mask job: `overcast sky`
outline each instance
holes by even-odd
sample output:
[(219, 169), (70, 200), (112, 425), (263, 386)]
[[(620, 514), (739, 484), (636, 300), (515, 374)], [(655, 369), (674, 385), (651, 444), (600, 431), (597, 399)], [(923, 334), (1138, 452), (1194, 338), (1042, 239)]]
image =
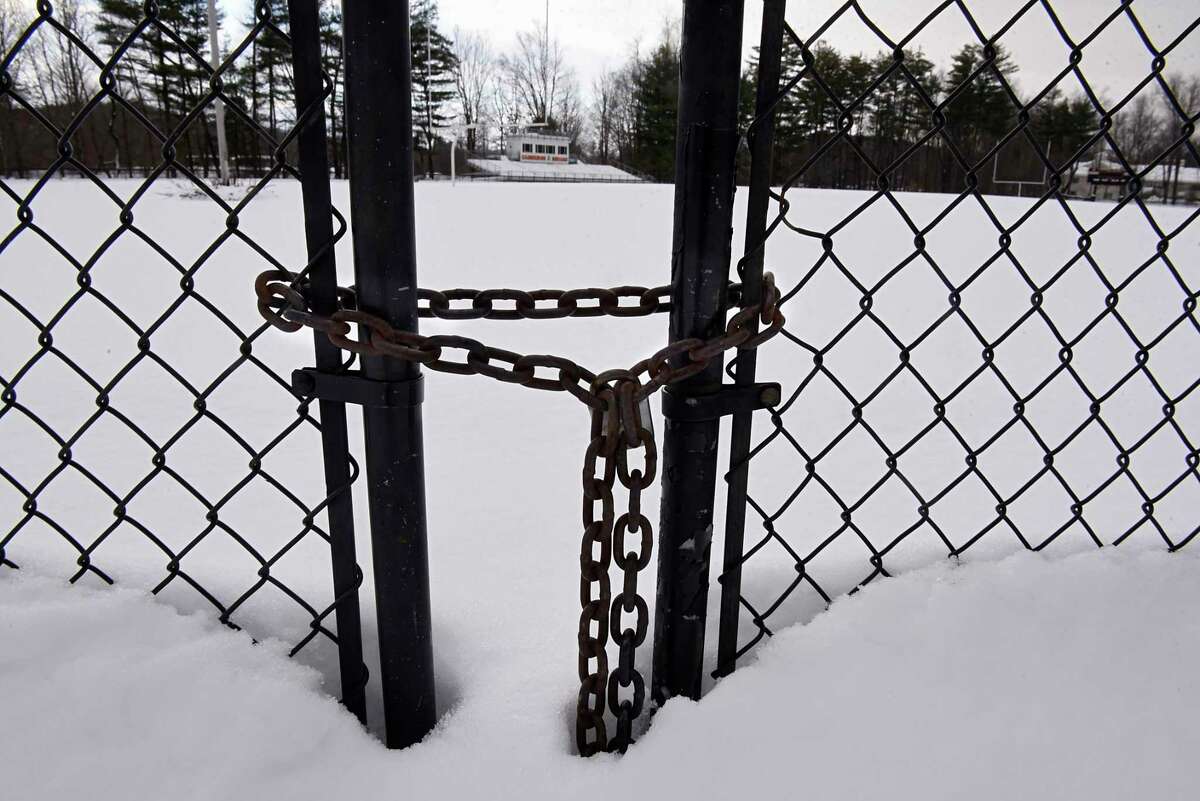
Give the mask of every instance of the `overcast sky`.
[[(550, 0), (550, 32), (561, 41), (585, 89), (599, 72), (622, 63), (635, 39), (647, 46), (656, 42), (664, 25), (681, 17), (682, 0)], [(546, 0), (439, 0), (442, 25), (448, 32), (457, 27), (488, 32), (497, 47), (507, 48), (517, 31), (544, 23)], [(1114, 97), (1148, 73), (1150, 58), (1127, 20), (1118, 20), (1086, 49), (1082, 68), (1096, 88)], [(1067, 64), (1068, 52), (1044, 11), (1036, 7), (1003, 38), (1021, 68), (1020, 84), (1028, 91), (1047, 82)], [(1200, 15), (1200, 0), (1136, 0), (1133, 7), (1159, 48), (1166, 45)], [(960, 12), (950, 7), (913, 42), (937, 63), (944, 65), (963, 42), (974, 39)], [(860, 0), (863, 8), (892, 38), (901, 38), (936, 4), (936, 0)], [(1069, 34), (1082, 39), (1111, 11), (1120, 6), (1119, 0), (1054, 0), (1053, 4)], [(824, 38), (847, 53), (873, 53), (882, 48), (878, 39), (850, 14), (832, 27)], [(842, 4), (843, 0), (792, 0), (787, 21), (805, 39)], [(1024, 0), (977, 0), (969, 4), (986, 35), (991, 33), (1024, 4)], [(1167, 71), (1200, 73), (1200, 31), (1196, 31), (1168, 58)], [(758, 43), (761, 0), (746, 0), (747, 21), (743, 36), (746, 51)]]
[[(586, 94), (594, 78), (605, 69), (616, 67), (626, 59), (635, 40), (646, 48), (656, 43), (665, 25), (679, 22), (683, 0), (550, 0), (550, 34), (560, 40)], [(487, 33), (499, 51), (510, 49), (517, 31), (545, 24), (546, 0), (439, 0), (441, 26), (448, 35), (457, 27)], [(1150, 58), (1127, 19), (1119, 19), (1086, 48), (1081, 67), (1097, 91), (1114, 100), (1149, 72)], [(1027, 96), (1048, 81), (1067, 64), (1068, 51), (1041, 6), (1033, 8), (1002, 38), (1021, 69), (1017, 82)], [(1156, 45), (1163, 48), (1200, 15), (1200, 0), (1135, 0), (1132, 7)], [(961, 13), (951, 6), (912, 42), (942, 67), (963, 42), (975, 40)], [(859, 0), (866, 13), (893, 39), (901, 38), (938, 4), (938, 0)], [(1120, 0), (1052, 0), (1066, 31), (1078, 40), (1086, 36), (1120, 4)], [(821, 37), (846, 53), (872, 54), (881, 49), (881, 42), (852, 14), (847, 14)], [(791, 0), (787, 19), (800, 36), (808, 39), (819, 25), (843, 4), (843, 0)], [(972, 0), (968, 4), (985, 34), (995, 32), (1027, 0)], [(1167, 59), (1167, 72), (1200, 74), (1200, 33), (1197, 29)], [(746, 53), (758, 42), (762, 0), (746, 0), (746, 24), (743, 36)], [(252, 0), (221, 0), (240, 20)], [(1068, 92), (1077, 91), (1077, 84), (1072, 81), (1063, 84)]]

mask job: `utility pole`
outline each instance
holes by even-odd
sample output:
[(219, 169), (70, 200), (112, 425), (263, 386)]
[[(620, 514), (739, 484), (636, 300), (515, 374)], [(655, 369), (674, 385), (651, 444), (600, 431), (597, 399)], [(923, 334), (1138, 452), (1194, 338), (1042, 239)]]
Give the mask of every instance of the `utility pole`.
[[(228, 160), (228, 152), (225, 127), (225, 110), (223, 101), (218, 98), (215, 102), (215, 114), (218, 154), (219, 181), (222, 186), (231, 184)], [(218, 17), (216, 9), (216, 0), (207, 0), (207, 13), (208, 19), (211, 63), (214, 70), (219, 69), (221, 64)]]

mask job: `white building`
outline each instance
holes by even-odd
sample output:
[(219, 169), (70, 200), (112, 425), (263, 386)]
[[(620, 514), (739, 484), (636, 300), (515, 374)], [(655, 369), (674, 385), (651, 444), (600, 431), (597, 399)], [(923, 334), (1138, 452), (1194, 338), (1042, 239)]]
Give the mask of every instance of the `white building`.
[[(1200, 202), (1200, 168), (1187, 166), (1177, 168), (1160, 165), (1150, 169), (1142, 179), (1141, 197), (1147, 200), (1178, 202), (1192, 204)], [(1070, 188), (1071, 193), (1076, 196), (1102, 200), (1117, 200), (1130, 192), (1130, 175), (1121, 165), (1109, 159), (1098, 158), (1088, 165), (1080, 165)], [(1145, 170), (1141, 165), (1134, 165), (1133, 169), (1138, 172)]]
[(507, 140), (507, 156), (509, 160), (522, 162), (566, 164), (570, 162), (570, 141), (569, 137), (552, 134), (527, 132), (511, 134)]

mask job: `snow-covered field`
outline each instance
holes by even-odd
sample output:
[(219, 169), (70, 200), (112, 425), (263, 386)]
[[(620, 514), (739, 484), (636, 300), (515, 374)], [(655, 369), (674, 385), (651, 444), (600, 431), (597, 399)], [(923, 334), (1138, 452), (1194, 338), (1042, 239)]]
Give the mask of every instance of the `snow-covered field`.
[[(332, 648), (318, 638), (287, 665), (275, 644), (244, 648), (245, 636), (214, 628), (211, 604), (180, 579), (150, 602), (127, 593), (59, 586), (76, 568), (77, 552), (46, 522), (30, 518), (5, 548), (23, 572), (0, 574), (1, 767), (17, 798), (60, 798), (85, 774), (104, 785), (95, 797), (381, 797), (412, 789), (418, 796), (580, 797), (608, 788), (692, 786), (701, 797), (755, 796), (914, 797), (1180, 798), (1199, 736), (1190, 712), (1198, 705), (1195, 555), (1162, 555), (1159, 535), (1143, 525), (1117, 554), (1068, 555), (1095, 547), (1082, 531), (1068, 531), (1041, 555), (952, 569), (944, 564), (869, 589), (806, 626), (793, 628), (700, 704), (672, 703), (629, 756), (584, 762), (569, 757), (578, 595), (578, 480), (588, 417), (576, 400), (473, 378), (430, 373), (424, 410), (440, 729), (404, 754), (386, 753), (311, 687), (337, 692)], [(420, 184), (417, 195), (421, 284), (434, 287), (664, 284), (669, 276), (671, 187)], [(207, 528), (205, 508), (166, 472), (153, 470), (153, 448), (108, 412), (71, 445), (71, 459), (123, 494), (154, 472), (126, 514), (177, 551)], [(425, 331), (461, 332), (518, 352), (556, 352), (598, 369), (631, 364), (664, 344), (665, 318), (426, 324)], [(90, 269), (94, 286), (144, 328), (180, 296), (178, 271), (127, 232)], [(150, 350), (202, 389), (238, 357), (238, 341), (192, 296), (150, 338)], [(34, 222), (84, 261), (119, 227), (117, 208), (86, 182), (52, 181), (33, 204)], [(1155, 509), (1156, 520), (1178, 541), (1196, 528), (1200, 481), (1176, 432), (1164, 426), (1135, 453), (1132, 464), (1150, 496), (1186, 476)], [(164, 182), (135, 207), (134, 223), (189, 267), (225, 228), (215, 206)], [(77, 287), (74, 267), (28, 230), (0, 253), (0, 287), (46, 323)], [(137, 335), (90, 296), (54, 325), (53, 346), (105, 383), (138, 353)], [(113, 390), (110, 406), (162, 445), (194, 416), (193, 397), (152, 360), (144, 359)], [(214, 502), (249, 475), (247, 451), (211, 422), (201, 419), (168, 448), (167, 465)], [(206, 400), (257, 449), (295, 420), (295, 400), (248, 363)], [(877, 202), (833, 238), (836, 255), (868, 286), (912, 253), (912, 236), (894, 209)], [(17, 401), (69, 435), (95, 414), (97, 390), (52, 354), (21, 377)], [(269, 556), (300, 531), (302, 513), (260, 476), (220, 510), (220, 521)], [(250, 285), (265, 261), (232, 239), (197, 273), (196, 290), (247, 331), (258, 325)], [(996, 252), (997, 229), (974, 201), (962, 204), (926, 237), (928, 252), (958, 282)], [(113, 504), (74, 467), (60, 473), (38, 496), (38, 509), (88, 546), (113, 523)], [(185, 555), (181, 567), (228, 605), (255, 583), (259, 564), (218, 528)], [(238, 225), (289, 267), (303, 262), (297, 186), (280, 182), (244, 212)], [(827, 270), (787, 307), (791, 332), (822, 345), (858, 310), (858, 294)], [(917, 261), (875, 298), (875, 313), (911, 339), (945, 308), (945, 291)], [(30, 488), (58, 466), (60, 445), (16, 408), (0, 416), (0, 467)], [(152, 587), (165, 576), (166, 555), (126, 521), (96, 549), (92, 562), (127, 588)], [(1148, 269), (1121, 294), (1120, 313), (1147, 342), (1180, 316), (1186, 294), (1164, 269)], [(1093, 237), (1092, 253), (1115, 284), (1154, 254), (1159, 237), (1134, 208), (1123, 210)], [(1014, 233), (1012, 251), (1044, 282), (1074, 254), (1077, 238), (1057, 208), (1045, 207)], [(993, 337), (1029, 308), (1029, 290), (1003, 263), (963, 294), (963, 307)], [(310, 505), (323, 497), (317, 433), (306, 425), (265, 458), (262, 468)], [(895, 368), (895, 347), (862, 328), (830, 351), (831, 368), (857, 394)], [(234, 614), (249, 632), (291, 645), (307, 633), (310, 616), (268, 584)], [(1032, 324), (997, 348), (996, 360), (1023, 393), (1055, 367), (1058, 343)], [(1046, 309), (1073, 336), (1103, 309), (1105, 289), (1084, 270), (1070, 270), (1044, 298)], [(1074, 364), (1103, 388), (1133, 367), (1133, 344), (1107, 319), (1075, 351)], [(1153, 349), (1151, 365), (1168, 395), (1183, 395), (1196, 380), (1197, 325), (1187, 319)], [(804, 446), (818, 448), (849, 419), (845, 400), (815, 385), (785, 417)], [(1106, 403), (1106, 417), (1128, 447), (1162, 419), (1162, 398), (1140, 377)], [(979, 346), (948, 329), (912, 355), (936, 387), (950, 385), (979, 364)], [(271, 570), (317, 605), (329, 600), (327, 548), (310, 535)], [(1012, 399), (989, 383), (946, 412), (976, 445), (1010, 419)], [(773, 510), (799, 482), (804, 460), (774, 443), (754, 462), (751, 491)], [(1087, 492), (1112, 475), (1115, 446), (1088, 431), (1058, 458), (1060, 470)], [(1111, 542), (1140, 517), (1142, 500), (1123, 478), (1091, 501), (1087, 518), (1102, 540)], [(929, 400), (902, 388), (865, 415), (886, 439), (900, 441), (930, 421)], [(853, 498), (880, 475), (883, 456), (872, 442), (847, 445), (823, 469), (828, 481)], [(1185, 226), (1193, 209), (1152, 207), (1161, 229), (1174, 231), (1168, 251), (1189, 287), (1200, 285), (1200, 225)], [(828, 533), (829, 504), (812, 492), (791, 505), (775, 526), (804, 554)], [(793, 223), (824, 232), (869, 195), (798, 190), (790, 214)], [(844, 536), (808, 567), (834, 595), (863, 578), (867, 550)], [(1055, 445), (1087, 417), (1087, 398), (1065, 385), (1028, 413)], [(38, 348), (34, 324), (0, 301), (0, 375), (9, 380)], [(1018, 438), (999, 442), (985, 469), (1010, 492), (1039, 469), (1043, 452)], [(1038, 542), (1069, 518), (1064, 493), (1038, 490), (1010, 512)], [(820, 244), (783, 231), (773, 239), (767, 262), (786, 288), (819, 258)], [(795, 567), (782, 553), (767, 550), (746, 568), (744, 593), (757, 603), (774, 598)], [(311, 338), (270, 332), (255, 343), (253, 355), (282, 374), (311, 362)], [(943, 504), (939, 522), (957, 544), (994, 515), (992, 498), (967, 495)], [(912, 500), (884, 494), (855, 520), (882, 543), (911, 523)], [(900, 466), (917, 480), (942, 481), (963, 462), (960, 445), (934, 441)], [(795, 346), (772, 343), (760, 355), (759, 377), (794, 388), (812, 364)], [(889, 557), (895, 573), (940, 560), (946, 548), (927, 532)], [(825, 605), (804, 586), (772, 618), (773, 627), (810, 621)], [(1016, 536), (999, 526), (966, 555), (984, 563), (1021, 548)], [(22, 521), (23, 494), (0, 480), (1, 532)], [(900, 201), (920, 226), (935, 217), (949, 198), (905, 195)], [(1197, 442), (1200, 400), (1191, 392), (1174, 409), (1174, 421)], [(1021, 217), (1030, 200), (988, 199), (1005, 224)], [(364, 498), (356, 495), (361, 562), (369, 567)], [(1113, 206), (1081, 203), (1072, 209), (1089, 225)], [(349, 239), (338, 248), (343, 282), (351, 282)], [(716, 644), (714, 589), (708, 650)], [(334, 201), (346, 210), (346, 186), (337, 184)], [(368, 576), (363, 619), (372, 621)]]

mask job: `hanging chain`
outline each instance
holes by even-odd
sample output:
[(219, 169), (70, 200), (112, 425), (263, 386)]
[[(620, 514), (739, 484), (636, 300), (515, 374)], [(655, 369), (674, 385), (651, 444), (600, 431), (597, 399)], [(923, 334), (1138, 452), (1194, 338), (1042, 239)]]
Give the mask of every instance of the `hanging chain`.
[(591, 438), (586, 452), (583, 473), (583, 534), (580, 559), (580, 594), (581, 610), (578, 638), (579, 647), (578, 668), (580, 684), (576, 720), (576, 743), (581, 755), (590, 756), (606, 749), (608, 741), (605, 719), (606, 695), (609, 671), (607, 649), (611, 595), (610, 572), (614, 512), (615, 446), (615, 407), (613, 390), (609, 387), (601, 396), (604, 405), (591, 411)]
[[(635, 379), (623, 378), (597, 392), (603, 406), (592, 411), (592, 428), (583, 471), (583, 537), (581, 551), (581, 612), (579, 628), (579, 677), (581, 684), (577, 708), (576, 737), (580, 753), (586, 757), (604, 750), (623, 752), (632, 741), (632, 726), (644, 709), (646, 682), (634, 663), (635, 649), (645, 641), (649, 626), (649, 609), (637, 588), (638, 574), (648, 566), (652, 554), (653, 528), (641, 509), (641, 494), (656, 479), (657, 453), (653, 434), (638, 413), (630, 429), (637, 442), (631, 446), (622, 426), (621, 408), (630, 406), (640, 387)], [(615, 508), (614, 491), (617, 480), (628, 493), (626, 511), (614, 522)], [(622, 572), (622, 590), (612, 598), (609, 573), (613, 561)], [(619, 646), (617, 668), (610, 673), (606, 647), (609, 636)], [(616, 718), (616, 734), (609, 740), (605, 720), (605, 702)], [(637, 550), (628, 549), (628, 534), (639, 536)], [(641, 465), (631, 467), (631, 455), (642, 450)], [(622, 625), (623, 615), (633, 614), (632, 625)]]
[[(335, 346), (353, 353), (391, 357), (421, 364), (434, 371), (487, 377), (536, 389), (568, 392), (591, 408), (591, 435), (581, 476), (583, 490), (578, 674), (581, 683), (577, 705), (576, 740), (581, 756), (607, 751), (624, 752), (633, 740), (633, 725), (645, 708), (646, 683), (635, 662), (636, 649), (645, 642), (649, 627), (648, 604), (638, 591), (638, 574), (650, 565), (654, 528), (641, 509), (642, 494), (656, 479), (658, 459), (654, 436), (640, 405), (658, 389), (702, 372), (713, 358), (727, 350), (755, 348), (778, 333), (785, 323), (772, 273), (763, 274), (761, 302), (740, 308), (729, 320), (723, 333), (706, 340), (697, 338), (677, 340), (628, 369), (610, 370), (597, 374), (568, 359), (549, 355), (524, 355), (486, 345), (468, 337), (448, 335), (428, 336), (396, 329), (379, 316), (358, 309), (353, 289), (338, 288), (338, 310), (326, 315), (311, 311), (307, 284), (297, 275), (281, 269), (263, 272), (255, 282), (259, 313), (272, 325), (290, 333), (306, 327), (323, 332)], [(669, 288), (619, 287), (610, 289), (550, 290), (418, 290), (420, 316), (448, 319), (544, 319), (574, 316), (638, 316), (669, 310)], [(624, 512), (616, 518), (614, 493), (618, 481), (628, 497)], [(611, 591), (610, 570), (614, 561), (621, 574), (621, 588), (614, 598)], [(610, 637), (618, 649), (616, 670), (610, 670), (607, 647)], [(605, 714), (615, 717), (615, 732), (609, 738)], [(730, 298), (740, 298), (740, 287), (730, 284)], [(453, 307), (450, 302), (469, 300), (471, 307)], [(511, 302), (512, 308), (495, 308), (496, 300)], [(621, 304), (621, 298), (637, 298), (637, 305)], [(458, 360), (448, 355), (456, 350), (466, 354)], [(357, 324), (359, 338), (350, 335)]]

